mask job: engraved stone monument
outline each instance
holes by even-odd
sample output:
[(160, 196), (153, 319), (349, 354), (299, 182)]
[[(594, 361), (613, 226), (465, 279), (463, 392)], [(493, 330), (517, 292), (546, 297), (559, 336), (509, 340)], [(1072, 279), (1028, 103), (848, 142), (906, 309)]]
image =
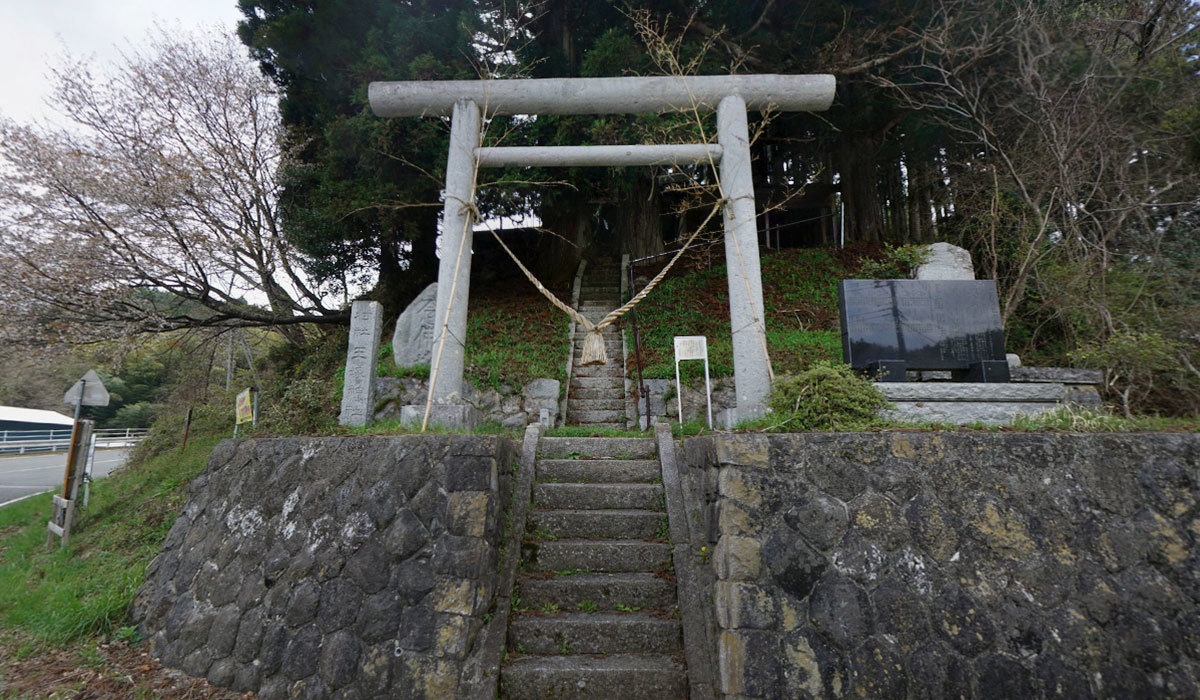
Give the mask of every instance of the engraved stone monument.
[(397, 367), (410, 367), (416, 365), (429, 365), (431, 361), (431, 353), (437, 292), (438, 286), (436, 282), (427, 286), (408, 306), (398, 317), (392, 340), (394, 361)]
[(988, 280), (844, 280), (838, 285), (844, 360), (854, 368), (871, 372), (884, 381), (905, 381), (905, 370), (949, 370), (957, 381), (980, 382), (1008, 382), (1009, 376), (995, 282)]
[(367, 424), (373, 413), (376, 370), (382, 323), (382, 305), (373, 301), (356, 301), (352, 303), (351, 318), (341, 411), (339, 417), (340, 424), (350, 426), (362, 426)]

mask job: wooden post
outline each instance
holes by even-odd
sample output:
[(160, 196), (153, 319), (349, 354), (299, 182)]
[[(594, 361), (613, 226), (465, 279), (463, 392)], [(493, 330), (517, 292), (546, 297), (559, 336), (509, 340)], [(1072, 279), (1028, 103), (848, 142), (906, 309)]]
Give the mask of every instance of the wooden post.
[(80, 482), (86, 466), (94, 424), (93, 420), (77, 420), (73, 427), (61, 494), (53, 496), (52, 519), (46, 524), (49, 531), (48, 544), (52, 542), (53, 535), (60, 537), (60, 546), (66, 547), (73, 523), (75, 506)]

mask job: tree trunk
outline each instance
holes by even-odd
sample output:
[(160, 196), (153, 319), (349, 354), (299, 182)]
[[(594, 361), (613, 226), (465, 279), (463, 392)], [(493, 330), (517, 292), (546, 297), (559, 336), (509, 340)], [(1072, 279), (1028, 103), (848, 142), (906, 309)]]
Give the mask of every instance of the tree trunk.
[(926, 166), (919, 156), (907, 158), (907, 180), (908, 184), (907, 203), (908, 214), (907, 219), (907, 231), (906, 242), (913, 243), (921, 243), (923, 240), (924, 218), (928, 215), (922, 211), (922, 202), (925, 196), (924, 189), (925, 185), (923, 173)]
[(612, 227), (621, 252), (630, 254), (631, 258), (635, 259), (663, 252), (664, 248), (661, 220), (661, 199), (652, 169), (627, 169), (632, 176), (628, 192), (622, 195), (618, 203), (606, 208), (605, 217)]
[(593, 228), (588, 206), (583, 201), (558, 201), (544, 205), (540, 214), (544, 231), (539, 237), (537, 258), (531, 269), (541, 282), (548, 286), (556, 286), (571, 280), (593, 237)]
[(847, 241), (879, 242), (882, 216), (879, 195), (877, 160), (878, 140), (870, 135), (862, 133), (847, 133), (839, 147), (839, 169), (846, 212)]

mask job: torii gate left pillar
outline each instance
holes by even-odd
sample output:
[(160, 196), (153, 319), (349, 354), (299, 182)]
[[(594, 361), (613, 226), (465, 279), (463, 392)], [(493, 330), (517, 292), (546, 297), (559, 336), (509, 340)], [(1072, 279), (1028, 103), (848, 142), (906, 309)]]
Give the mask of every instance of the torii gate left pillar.
[[(432, 356), (430, 402), (440, 408), (436, 421), (451, 427), (470, 427), (469, 410), (444, 410), (461, 403), (475, 185), (478, 168), (516, 165), (599, 166), (674, 165), (705, 163), (720, 167), (737, 407), (722, 420), (727, 425), (763, 414), (772, 379), (767, 345), (746, 110), (819, 111), (829, 108), (836, 88), (831, 75), (734, 75), (718, 76), (598, 78), (485, 81), (417, 81), (372, 83), (369, 88), (370, 107), (380, 117), (452, 115)], [(480, 148), (481, 110), (488, 115), (654, 113), (682, 111), (717, 111), (718, 144)]]

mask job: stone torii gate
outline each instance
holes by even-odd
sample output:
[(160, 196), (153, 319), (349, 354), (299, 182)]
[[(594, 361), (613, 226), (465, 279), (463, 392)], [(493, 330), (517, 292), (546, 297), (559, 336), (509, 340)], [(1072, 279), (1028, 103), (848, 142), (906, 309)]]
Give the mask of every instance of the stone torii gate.
[[(716, 76), (534, 79), (517, 80), (372, 82), (369, 87), (369, 103), (378, 117), (452, 116), (447, 166), (431, 372), (431, 402), (445, 408), (456, 403), (462, 387), (472, 231), (469, 218), (475, 201), (476, 173), (479, 167), (532, 166), (623, 166), (717, 164), (725, 202), (723, 213), (737, 407), (728, 424), (762, 414), (772, 379), (767, 352), (756, 219), (746, 110), (822, 111), (830, 107), (836, 87), (833, 75), (720, 75)], [(645, 114), (695, 110), (717, 113), (717, 144), (527, 147), (481, 147), (481, 111), (489, 115), (540, 114)], [(467, 427), (467, 411), (438, 410), (438, 422)]]

